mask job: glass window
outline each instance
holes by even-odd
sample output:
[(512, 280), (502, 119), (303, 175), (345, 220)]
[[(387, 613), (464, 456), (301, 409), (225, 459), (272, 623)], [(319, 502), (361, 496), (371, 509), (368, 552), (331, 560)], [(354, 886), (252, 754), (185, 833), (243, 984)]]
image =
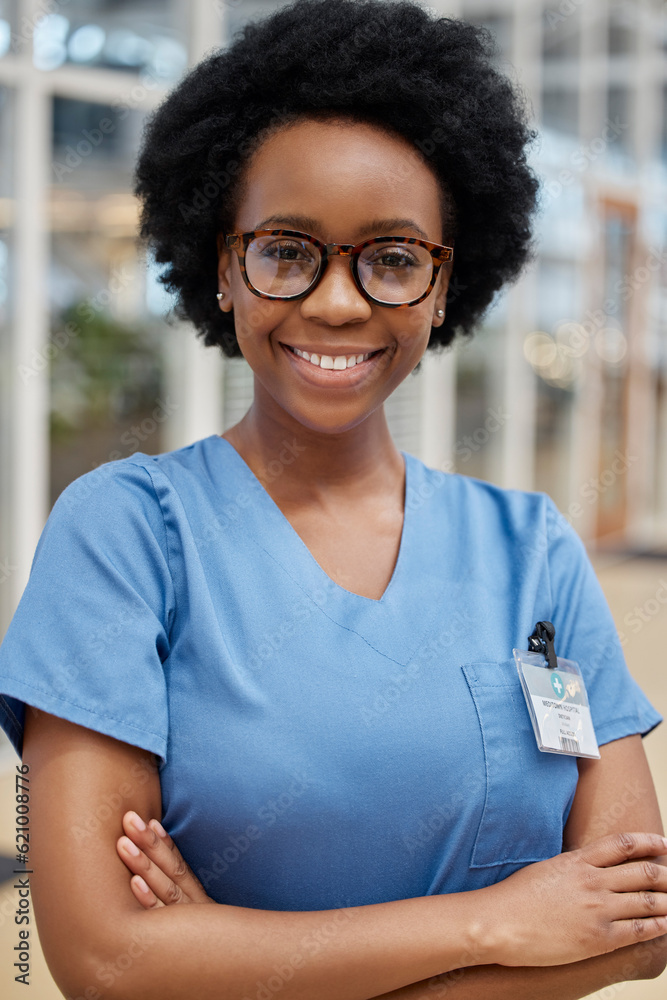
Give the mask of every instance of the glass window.
[(151, 330), (144, 317), (137, 316), (134, 321), (119, 321), (100, 304), (100, 294), (108, 288), (83, 297), (68, 309), (58, 311), (53, 321), (51, 376), (51, 504), (73, 479), (100, 464), (126, 457), (137, 451), (153, 454), (162, 451), (162, 425), (172, 415), (162, 397), (162, 370), (158, 330)]
[(16, 3), (11, 0), (0, 0), (0, 57), (4, 56), (12, 51), (12, 37), (15, 32)]
[(498, 375), (499, 359), (498, 354), (502, 344), (502, 327), (503, 303), (498, 303), (481, 327), (469, 338), (457, 338), (454, 343), (457, 364), (456, 391), (456, 436), (453, 459), (456, 472), (490, 481), (496, 478), (500, 437), (497, 432), (502, 425), (493, 415), (503, 409), (503, 387)]
[(609, 56), (613, 56), (630, 54), (634, 51), (636, 43), (638, 19), (640, 15), (640, 9), (637, 4), (629, 4), (625, 2), (611, 4), (609, 8), (608, 35), (607, 35)]
[(224, 364), (224, 429), (230, 428), (242, 419), (252, 403), (254, 388), (254, 373), (244, 358), (226, 358)]
[(187, 56), (183, 26), (175, 18), (176, 5), (159, 0), (105, 0), (92, 4), (87, 0), (69, 0), (66, 6), (60, 5), (55, 12), (40, 16), (33, 28), (33, 59), (36, 66), (48, 71), (66, 63), (128, 71), (144, 72), (161, 81), (170, 82), (180, 78), (187, 66)]
[[(15, 382), (14, 359), (10, 340), (11, 306), (10, 291), (11, 287), (10, 274), (13, 240), (13, 193), (11, 157), (4, 156), (0, 158), (0, 634), (13, 609), (9, 608), (10, 588), (2, 586), (13, 571), (10, 559), (10, 498), (11, 476), (3, 473), (10, 468), (10, 437), (12, 401)], [(0, 148), (10, 151), (13, 147), (14, 121), (14, 92), (8, 88), (0, 87)]]
[[(557, 169), (555, 163), (551, 163), (542, 173), (544, 180), (541, 193), (541, 210), (535, 226), (539, 231), (541, 253), (547, 257), (559, 258), (565, 261), (583, 261), (590, 251), (592, 242), (591, 222), (581, 175), (595, 159), (595, 153), (590, 160), (581, 146), (567, 156), (564, 151)], [(552, 270), (542, 292), (539, 307), (544, 307), (558, 294), (562, 309), (569, 300), (571, 273), (570, 265), (566, 264), (566, 288), (563, 288), (557, 270)]]
[(536, 374), (537, 385), (534, 471), (535, 479), (535, 489), (546, 492), (553, 500), (560, 510), (565, 510), (570, 500), (569, 493), (569, 459), (572, 445), (571, 434), (571, 423), (575, 393), (572, 387), (557, 386)]
[(547, 492), (561, 510), (565, 509), (569, 501), (569, 460), (573, 445), (571, 423), (574, 410), (573, 405), (584, 374), (583, 360), (592, 345), (587, 326), (578, 321), (582, 314), (582, 274), (576, 260), (542, 258), (539, 263), (537, 278), (537, 328), (524, 339), (524, 355), (533, 370), (536, 382), (535, 489)]
[(12, 159), (9, 153), (13, 148), (13, 121), (14, 91), (9, 88), (0, 86), (0, 147), (4, 154), (0, 158), (0, 205), (2, 206), (0, 218), (0, 230), (6, 228), (11, 222), (11, 205), (8, 200), (12, 198)]
[(609, 535), (613, 539), (623, 532), (626, 526), (627, 508), (627, 476), (615, 474), (612, 479), (608, 470), (614, 470), (616, 456), (627, 453), (629, 360), (628, 339), (631, 334), (631, 296), (626, 290), (633, 282), (631, 265), (636, 231), (636, 209), (632, 206), (609, 202), (602, 205), (604, 280), (603, 294), (608, 314), (606, 326), (595, 333), (594, 346), (600, 359), (601, 395), (599, 462), (599, 475), (609, 477), (611, 481), (600, 494), (596, 510), (596, 534), (599, 539)]
[(108, 182), (113, 186), (120, 182), (127, 183), (127, 166), (136, 152), (145, 115), (121, 100), (112, 106), (55, 97), (53, 103), (52, 181), (57, 184), (79, 189), (86, 187), (86, 178), (108, 173)]
[(543, 12), (542, 21), (542, 52), (544, 61), (568, 60), (577, 58), (579, 53), (580, 35), (580, 10), (573, 3), (556, 5), (547, 3)]
[(632, 152), (632, 112), (631, 108), (632, 96), (629, 86), (610, 85), (607, 90), (607, 117), (614, 128), (615, 140), (609, 147), (608, 152), (611, 161), (620, 157), (626, 156)]
[(414, 370), (397, 388), (386, 401), (385, 409), (389, 430), (397, 448), (404, 450), (412, 454), (418, 454), (420, 449), (421, 415), (421, 398), (423, 394), (423, 377), (424, 365), (420, 365), (418, 370)]
[(543, 256), (538, 265), (537, 279), (538, 287), (536, 309), (536, 318), (539, 330), (548, 331), (553, 337), (560, 325), (571, 321), (581, 314), (582, 298), (582, 273), (575, 260), (569, 259), (552, 259)]
[[(667, 260), (663, 259), (656, 271), (655, 283), (650, 301), (649, 322), (653, 338), (653, 363), (656, 374), (656, 398), (657, 430), (655, 447), (654, 480), (654, 488), (656, 524), (662, 529), (660, 540), (667, 543), (667, 519), (664, 514), (667, 510)], [(667, 211), (663, 211), (660, 225), (655, 227), (661, 232), (656, 245), (664, 248), (667, 244)]]
[(50, 206), (52, 245), (50, 284), (51, 318), (51, 503), (71, 480), (100, 464), (137, 452), (156, 453), (163, 450), (163, 431), (170, 414), (163, 401), (164, 361), (163, 357), (164, 323), (160, 310), (150, 308), (153, 281), (136, 245), (137, 203), (129, 189), (144, 113), (121, 106), (109, 107), (82, 101), (54, 100), (52, 179)]
[(230, 39), (248, 22), (261, 19), (282, 6), (286, 6), (289, 0), (222, 0), (226, 17), (227, 29), (227, 34)]
[(511, 15), (498, 13), (491, 10), (485, 11), (472, 10), (468, 11), (464, 9), (462, 16), (468, 22), (486, 27), (493, 36), (499, 49), (500, 57), (499, 61), (508, 58), (511, 52), (512, 40), (512, 20)]
[(575, 136), (579, 134), (579, 92), (573, 88), (555, 87), (547, 87), (542, 91), (542, 122), (543, 126), (564, 134)]

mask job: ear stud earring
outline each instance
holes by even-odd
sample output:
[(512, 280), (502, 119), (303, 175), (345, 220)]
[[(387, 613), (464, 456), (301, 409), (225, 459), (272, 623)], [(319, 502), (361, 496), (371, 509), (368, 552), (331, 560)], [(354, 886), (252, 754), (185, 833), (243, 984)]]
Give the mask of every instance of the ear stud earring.
[(220, 292), (218, 292), (216, 296), (219, 301), (223, 299), (224, 297), (224, 293)]
[(439, 318), (443, 318), (444, 316), (444, 310), (442, 309), (438, 309), (436, 312), (437, 317)]

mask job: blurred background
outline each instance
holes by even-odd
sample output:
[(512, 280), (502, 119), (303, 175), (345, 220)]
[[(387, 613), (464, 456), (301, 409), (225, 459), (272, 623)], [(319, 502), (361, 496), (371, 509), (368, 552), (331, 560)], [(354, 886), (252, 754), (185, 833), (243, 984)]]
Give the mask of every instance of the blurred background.
[[(547, 491), (585, 541), (612, 609), (631, 670), (660, 712), (666, 709), (667, 587), (667, 3), (657, 0), (432, 0), (429, 9), (487, 26), (498, 42), (498, 66), (524, 89), (539, 136), (530, 158), (542, 181), (538, 258), (518, 283), (499, 297), (475, 337), (423, 362), (387, 402), (386, 409), (396, 444), (432, 466), (486, 479), (505, 487)], [(172, 302), (158, 281), (158, 270), (136, 247), (137, 204), (131, 192), (133, 166), (145, 117), (190, 66), (213, 48), (226, 45), (243, 23), (283, 4), (270, 0), (0, 0), (0, 639), (22, 593), (38, 538), (54, 499), (71, 480), (100, 464), (139, 452), (158, 453), (222, 431), (242, 418), (252, 399), (252, 375), (244, 359), (229, 360), (200, 345), (189, 326), (167, 319)], [(0, 993), (14, 997), (12, 891), (0, 870)], [(645, 741), (663, 806), (667, 805), (667, 740), (660, 727)], [(667, 976), (656, 981), (610, 986), (599, 997), (664, 998)], [(32, 1000), (59, 996), (39, 955), (35, 957)], [(12, 854), (13, 816), (7, 796), (0, 799), (0, 853)], [(0, 795), (7, 788), (17, 758), (0, 736)]]

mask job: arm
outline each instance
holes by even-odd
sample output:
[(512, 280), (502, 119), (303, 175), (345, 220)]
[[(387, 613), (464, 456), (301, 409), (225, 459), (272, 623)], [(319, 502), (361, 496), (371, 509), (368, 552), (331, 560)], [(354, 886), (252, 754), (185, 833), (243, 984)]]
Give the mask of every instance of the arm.
[(664, 967), (667, 952), (664, 936), (652, 941), (619, 949), (609, 955), (599, 956), (568, 965), (539, 968), (534, 967), (510, 968), (499, 965), (489, 965), (456, 970), (380, 996), (374, 1000), (461, 1000), (535, 1000), (578, 1000), (613, 984), (639, 979), (655, 978)]
[[(123, 863), (114, 848), (126, 808), (150, 814), (159, 804), (159, 778), (147, 755), (133, 746), (44, 713), (27, 712), (23, 756), (31, 771), (33, 903), (45, 957), (59, 987), (89, 1000), (179, 1000), (191, 996), (194, 983), (199, 1000), (245, 1000), (270, 984), (287, 1000), (366, 1000), (467, 964), (503, 961), (512, 965), (561, 963), (608, 951), (632, 941), (652, 939), (667, 930), (667, 869), (662, 871), (654, 914), (650, 916), (638, 890), (647, 886), (645, 866), (628, 864), (620, 877), (621, 862), (640, 855), (660, 855), (667, 847), (661, 836), (645, 834), (597, 841), (588, 847), (527, 867), (495, 886), (469, 892), (412, 898), (337, 910), (292, 912), (260, 910), (214, 903), (144, 909), (131, 891)], [(504, 913), (512, 917), (506, 928), (502, 923)]]
[[(613, 983), (631, 980), (657, 978), (667, 966), (667, 935), (651, 941), (618, 949), (610, 953), (567, 965), (539, 968), (532, 967), (512, 968), (500, 965), (467, 967), (383, 995), (376, 1000), (419, 1000), (446, 996), (452, 1000), (560, 1000), (576, 1000)], [(600, 746), (601, 760), (578, 758), (579, 781), (564, 833), (564, 851), (571, 851), (590, 843), (597, 838), (627, 830), (643, 830), (663, 833), (659, 807), (641, 736), (633, 735)]]
[(473, 892), (447, 897), (423, 897), (337, 910), (302, 912), (278, 912), (218, 904), (163, 907), (146, 911), (131, 893), (126, 869), (115, 850), (123, 813), (130, 808), (144, 815), (162, 815), (159, 776), (151, 756), (138, 748), (40, 711), (26, 710), (24, 761), (30, 766), (32, 888), (35, 914), (44, 954), (55, 981), (64, 992), (91, 1000), (182, 1000), (195, 992), (199, 1000), (236, 1000), (255, 996), (261, 983), (280, 981), (282, 1000), (362, 1000), (459, 966), (470, 943), (475, 922)]
[[(570, 964), (543, 968), (538, 967), (491, 965), (465, 967), (383, 994), (374, 1000), (425, 1000), (449, 995), (461, 1000), (488, 997), (526, 998), (548, 1000), (575, 1000), (605, 985), (630, 979), (654, 977), (661, 970), (667, 951), (667, 935), (643, 944), (621, 948), (608, 954)], [(212, 902), (206, 895), (205, 891), (183, 860), (174, 842), (155, 819), (150, 820), (146, 830), (138, 834), (133, 825), (133, 815), (130, 811), (122, 818), (127, 834), (117, 842), (118, 853), (134, 874), (130, 881), (138, 901), (146, 908), (194, 902)], [(125, 849), (128, 839), (144, 848), (141, 859), (127, 855)], [(464, 958), (469, 961), (478, 956), (467, 954)], [(142, 870), (146, 879), (137, 873)]]
[[(484, 960), (482, 952), (470, 952), (461, 956), (460, 967), (448, 973), (402, 987), (381, 996), (387, 1000), (416, 1000), (448, 992), (461, 999), (487, 996), (566, 999), (584, 996), (601, 985), (637, 978), (647, 978), (658, 974), (664, 963), (666, 937), (629, 947), (607, 948), (608, 955), (545, 968), (526, 967), (527, 961), (538, 967), (541, 954), (530, 954), (540, 936), (533, 928), (540, 928), (551, 935), (565, 930), (571, 938), (587, 933), (594, 918), (590, 899), (581, 901), (576, 892), (577, 884), (585, 884), (600, 877), (600, 869), (571, 870), (565, 883), (565, 895), (554, 879), (550, 862), (525, 867), (523, 873), (543, 872), (521, 895), (509, 899), (500, 912), (504, 915), (525, 910), (523, 917), (508, 933), (513, 938), (515, 930), (524, 934), (524, 945), (514, 949), (514, 955), (501, 948), (501, 961), (508, 963), (465, 968), (473, 962)], [(118, 854), (133, 874), (130, 883), (138, 901), (147, 909), (191, 902), (210, 902), (205, 892), (183, 860), (174, 842), (153, 818), (141, 833), (133, 825), (133, 814), (129, 811), (123, 818), (125, 833), (117, 842)], [(616, 857), (604, 856), (599, 864), (612, 867), (609, 875), (626, 880), (631, 874), (627, 851), (621, 851)], [(659, 885), (667, 885), (667, 871), (651, 865), (651, 877), (646, 883), (654, 888), (657, 875)], [(503, 891), (525, 875), (518, 873), (489, 891)], [(606, 751), (607, 774), (614, 778), (621, 774), (620, 761), (618, 772), (609, 759), (611, 751)], [(481, 913), (488, 902), (488, 890), (479, 890), (476, 895)], [(621, 881), (622, 905), (627, 907), (629, 885)], [(656, 894), (653, 912), (665, 906), (666, 897)], [(552, 910), (561, 905), (555, 928), (549, 926)], [(577, 853), (600, 850), (600, 841), (581, 849)], [(545, 900), (541, 914), (535, 910), (535, 895)], [(127, 854), (126, 845), (131, 841), (140, 849), (133, 855)], [(486, 941), (493, 939), (493, 932), (487, 923)], [(634, 865), (646, 876), (646, 865)], [(567, 855), (559, 855), (552, 862), (563, 861)], [(634, 761), (634, 770), (639, 774), (639, 762)], [(596, 954), (591, 947), (587, 954)]]

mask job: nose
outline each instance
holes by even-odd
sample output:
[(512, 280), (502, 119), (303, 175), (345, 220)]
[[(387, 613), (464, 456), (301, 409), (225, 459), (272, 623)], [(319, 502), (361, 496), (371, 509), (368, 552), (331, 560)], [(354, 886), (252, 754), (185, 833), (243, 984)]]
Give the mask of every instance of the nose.
[(325, 271), (316, 287), (301, 302), (301, 314), (303, 318), (319, 321), (330, 326), (341, 326), (348, 323), (359, 323), (368, 321), (372, 314), (371, 304), (361, 293), (357, 287), (352, 273), (349, 256), (336, 255), (329, 258)]

